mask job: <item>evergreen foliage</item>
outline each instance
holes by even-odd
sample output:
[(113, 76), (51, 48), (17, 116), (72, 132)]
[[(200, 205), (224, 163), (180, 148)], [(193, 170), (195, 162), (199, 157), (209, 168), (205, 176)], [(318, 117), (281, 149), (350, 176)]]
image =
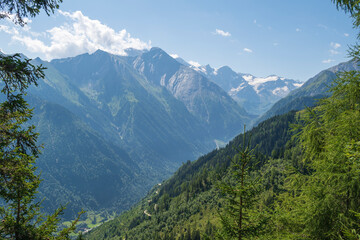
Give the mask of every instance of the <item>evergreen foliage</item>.
[[(16, 54), (12, 56), (6, 56), (2, 55), (0, 59), (0, 70), (1, 76), (4, 86), (1, 92), (5, 95), (7, 100), (0, 104), (0, 196), (6, 204), (0, 208), (0, 215), (2, 219), (0, 226), (0, 237), (14, 239), (45, 239), (51, 237), (55, 237), (53, 234), (57, 229), (57, 225), (60, 220), (59, 217), (65, 208), (59, 208), (53, 215), (46, 217), (39, 214), (40, 202), (34, 202), (36, 192), (41, 181), (39, 175), (35, 174), (36, 169), (35, 162), (40, 153), (40, 148), (37, 144), (37, 139), (38, 135), (35, 131), (35, 127), (25, 125), (32, 115), (32, 109), (29, 109), (27, 104), (23, 97), (25, 91), (29, 84), (36, 84), (37, 78), (44, 77), (42, 66), (35, 66), (31, 64), (29, 59), (22, 60), (20, 55)], [(57, 239), (66, 239), (75, 228), (76, 220), (70, 227), (60, 232), (56, 237)]]
[(288, 192), (283, 197), (282, 208), (279, 212), (287, 214), (285, 224), (291, 220), (296, 226), (287, 230), (304, 239), (347, 239), (348, 232), (359, 232), (357, 214), (360, 210), (360, 174), (359, 170), (360, 118), (360, 76), (358, 71), (343, 72), (331, 87), (332, 96), (321, 101), (319, 106), (313, 109), (309, 109), (303, 116), (301, 130), (298, 137), (304, 154), (303, 159), (308, 171), (302, 172), (298, 171), (288, 176)]
[(39, 14), (42, 8), (47, 14), (54, 13), (54, 10), (59, 8), (59, 4), (63, 0), (29, 0), (25, 1), (13, 0), (0, 0), (0, 8), (2, 11), (0, 14), (0, 19), (5, 18), (10, 18), (13, 13), (15, 18), (13, 18), (14, 22), (22, 26), (23, 26), (27, 23), (24, 21), (24, 17), (34, 17)]
[[(0, 214), (1, 218), (0, 227), (0, 239), (69, 239), (69, 234), (75, 230), (75, 225), (78, 219), (73, 222), (69, 227), (58, 232), (58, 224), (64, 207), (60, 207), (53, 215), (47, 216), (40, 215), (40, 202), (35, 202), (35, 195), (41, 181), (39, 175), (36, 174), (35, 160), (40, 155), (40, 146), (37, 145), (37, 134), (34, 126), (30, 126), (27, 122), (32, 116), (32, 111), (24, 99), (25, 91), (31, 84), (37, 85), (37, 78), (44, 78), (43, 67), (31, 65), (30, 59), (24, 59), (18, 54), (8, 56), (0, 54), (0, 75), (3, 87), (1, 91), (5, 96), (6, 100), (0, 104), (0, 197), (4, 203), (0, 208)], [(35, 16), (42, 7), (46, 12), (53, 11), (54, 7), (53, 2), (43, 1), (0, 1), (0, 9), (7, 11), (0, 16), (0, 18), (4, 18), (3, 14), (10, 14), (14, 11), (19, 24), (23, 23), (22, 17), (29, 15)]]
[(230, 171), (228, 179), (223, 179), (219, 185), (220, 190), (224, 197), (226, 202), (223, 210), (219, 213), (221, 220), (222, 227), (217, 236), (218, 239), (240, 239), (256, 236), (260, 234), (262, 225), (266, 222), (263, 213), (260, 209), (254, 209), (254, 205), (257, 203), (259, 194), (261, 190), (260, 179), (250, 175), (251, 166), (253, 159), (253, 149), (249, 149), (249, 141), (246, 145), (245, 132), (245, 128), (244, 126), (243, 143), (242, 147), (238, 149), (238, 153), (232, 158), (229, 170)]
[[(359, 169), (360, 160), (359, 156), (360, 130), (360, 75), (358, 71), (347, 71), (339, 74), (330, 88), (331, 96), (320, 101), (319, 105), (313, 109), (307, 109), (302, 118), (302, 123), (297, 127), (301, 130), (297, 136), (303, 153), (304, 172), (297, 169), (287, 177), (286, 193), (279, 197), (279, 207), (277, 211), (281, 220), (276, 227), (281, 230), (283, 238), (306, 239), (358, 239), (359, 227), (358, 213), (360, 209), (360, 187), (359, 182), (360, 178)], [(359, 1), (335, 1), (339, 7), (349, 11), (354, 18), (354, 26), (357, 27), (359, 5)], [(350, 55), (358, 55), (353, 50)]]

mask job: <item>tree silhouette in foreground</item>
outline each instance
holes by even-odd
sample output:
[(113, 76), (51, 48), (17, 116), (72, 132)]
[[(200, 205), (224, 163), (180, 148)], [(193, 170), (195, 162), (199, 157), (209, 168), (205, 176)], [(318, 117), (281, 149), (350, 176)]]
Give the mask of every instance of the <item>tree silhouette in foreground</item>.
[[(41, 181), (40, 176), (35, 173), (36, 170), (35, 161), (39, 156), (41, 147), (37, 143), (38, 132), (36, 134), (34, 126), (29, 126), (28, 121), (32, 116), (32, 112), (24, 98), (26, 94), (26, 90), (30, 84), (37, 85), (38, 78), (44, 78), (44, 68), (41, 66), (35, 66), (31, 64), (31, 60), (23, 57), (19, 54), (7, 55), (0, 53), (0, 66), (1, 92), (4, 96), (5, 101), (0, 104), (0, 198), (4, 204), (0, 208), (0, 239), (30, 240), (33, 239), (70, 239), (69, 234), (75, 230), (75, 226), (79, 217), (68, 227), (58, 232), (58, 225), (64, 206), (57, 209), (54, 214), (47, 216), (40, 214), (40, 202), (35, 201), (37, 190)], [(25, 23), (23, 18), (27, 16), (34, 17), (43, 9), (48, 14), (53, 12), (61, 1), (53, 0), (13, 1), (4, 0), (0, 2), (1, 18), (9, 17), (15, 13), (14, 22), (23, 26)]]

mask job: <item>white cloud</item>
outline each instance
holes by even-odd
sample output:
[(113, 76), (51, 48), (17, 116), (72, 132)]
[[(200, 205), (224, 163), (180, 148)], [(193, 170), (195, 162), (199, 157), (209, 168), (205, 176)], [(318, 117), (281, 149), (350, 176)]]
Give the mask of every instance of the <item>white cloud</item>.
[(170, 54), (171, 57), (175, 59), (180, 57), (176, 54)]
[(195, 61), (188, 61), (189, 64), (197, 68), (198, 68), (202, 65), (201, 64)]
[(273, 45), (274, 46), (278, 46), (280, 44), (278, 42), (274, 42)]
[(339, 54), (339, 52), (333, 49), (331, 49), (329, 50), (330, 54), (335, 55)]
[(331, 42), (330, 45), (333, 49), (337, 49), (341, 47), (341, 44), (333, 42)]
[[(341, 44), (333, 42), (331, 42), (330, 45), (331, 49), (330, 47), (329, 51), (331, 55), (336, 55), (340, 53), (337, 49), (341, 47)], [(324, 62), (324, 63), (328, 63), (330, 62), (325, 62), (323, 61), (327, 61), (327, 60), (322, 61)]]
[(300, 28), (296, 28), (296, 32), (301, 32), (301, 29)]
[(217, 28), (215, 34), (220, 35), (225, 37), (229, 37), (232, 35), (228, 32), (226, 32), (222, 30), (218, 29)]
[(325, 25), (323, 24), (322, 24), (318, 24), (317, 26), (326, 30), (329, 28)]
[(11, 35), (15, 35), (19, 34), (19, 32), (15, 27), (11, 27), (4, 25), (0, 25), (0, 32), (2, 31), (6, 33)]
[(244, 48), (243, 51), (245, 52), (252, 53), (253, 51), (252, 50), (248, 48)]
[(327, 60), (323, 60), (322, 63), (328, 64), (333, 62), (336, 60), (330, 59), (325, 59)]
[(99, 49), (118, 55), (126, 55), (124, 50), (128, 48), (132, 48), (140, 50), (150, 48), (152, 42), (146, 43), (137, 38), (133, 38), (124, 28), (118, 32), (97, 20), (90, 19), (89, 17), (83, 15), (81, 11), (77, 11), (72, 13), (68, 12), (59, 11), (60, 14), (66, 17), (69, 22), (57, 27), (47, 30), (43, 36), (45, 36), (45, 40), (50, 42), (47, 44), (35, 36), (43, 35), (41, 34), (32, 32), (28, 29), (16, 34), (12, 34), (12, 39), (20, 42), (26, 46), (29, 51), (36, 53), (47, 60), (58, 58), (74, 56), (86, 52), (91, 53)]
[(344, 33), (345, 38), (346, 37), (349, 37), (349, 34), (348, 33)]

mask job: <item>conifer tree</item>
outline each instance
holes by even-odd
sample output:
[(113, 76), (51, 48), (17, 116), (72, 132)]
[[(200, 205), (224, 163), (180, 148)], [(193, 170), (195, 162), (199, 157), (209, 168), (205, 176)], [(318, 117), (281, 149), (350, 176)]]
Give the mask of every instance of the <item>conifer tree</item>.
[[(0, 79), (2, 88), (1, 92), (6, 100), (0, 104), (0, 198), (4, 204), (0, 209), (0, 239), (30, 240), (35, 239), (69, 239), (69, 233), (75, 230), (75, 225), (78, 219), (73, 222), (69, 228), (66, 228), (58, 232), (58, 224), (60, 220), (59, 216), (63, 213), (64, 207), (57, 209), (53, 215), (47, 216), (40, 214), (40, 203), (35, 201), (37, 190), (41, 181), (40, 176), (36, 174), (35, 160), (40, 155), (40, 147), (37, 143), (38, 133), (35, 132), (35, 127), (28, 124), (27, 122), (32, 116), (32, 111), (24, 99), (27, 87), (32, 84), (37, 85), (37, 80), (44, 77), (44, 68), (41, 66), (35, 66), (31, 64), (31, 60), (23, 57), (19, 54), (7, 55), (0, 53)], [(39, 13), (40, 9), (44, 9), (48, 14), (54, 11), (62, 0), (43, 0), (21, 1), (12, 1), (2, 0), (0, 3), (0, 19), (15, 14), (15, 23), (25, 25), (23, 18), (27, 16), (33, 17)]]
[[(318, 106), (312, 109), (307, 109), (306, 113), (302, 114), (302, 122), (298, 139), (303, 151), (303, 159), (307, 171), (296, 171), (288, 177), (287, 184), (288, 193), (281, 196), (281, 208), (277, 211), (285, 217), (281, 221), (285, 239), (359, 239), (360, 233), (359, 215), (360, 209), (360, 71), (348, 71), (339, 73), (337, 78), (330, 87), (331, 96), (320, 101)], [(359, 1), (345, 0), (334, 1), (338, 7), (350, 13), (354, 20), (354, 27), (359, 27), (359, 16), (360, 5)], [(358, 50), (360, 46), (356, 45), (350, 49), (350, 56), (354, 57), (353, 61), (358, 62), (360, 55)]]
[(305, 118), (306, 123), (302, 129), (299, 137), (304, 153), (304, 159), (308, 164), (311, 175), (304, 175), (294, 174), (293, 181), (297, 178), (297, 190), (299, 194), (296, 199), (297, 201), (296, 205), (300, 207), (304, 215), (304, 234), (311, 238), (315, 237), (319, 239), (336, 239), (343, 236), (342, 230), (344, 225), (347, 225), (355, 220), (352, 211), (360, 212), (360, 157), (358, 159), (360, 139), (360, 75), (358, 71), (342, 72), (331, 88), (332, 96), (321, 101), (318, 107), (309, 111)]
[(243, 146), (238, 149), (238, 153), (231, 159), (231, 165), (229, 169), (229, 175), (226, 175), (219, 185), (220, 190), (224, 196), (224, 211), (219, 211), (222, 227), (217, 235), (217, 239), (236, 239), (240, 240), (259, 235), (261, 231), (262, 227), (265, 222), (265, 217), (257, 210), (255, 206), (258, 199), (258, 195), (260, 191), (260, 184), (259, 179), (252, 176), (250, 171), (253, 164), (253, 149), (250, 149), (250, 140), (246, 144), (245, 131), (245, 127), (244, 125)]

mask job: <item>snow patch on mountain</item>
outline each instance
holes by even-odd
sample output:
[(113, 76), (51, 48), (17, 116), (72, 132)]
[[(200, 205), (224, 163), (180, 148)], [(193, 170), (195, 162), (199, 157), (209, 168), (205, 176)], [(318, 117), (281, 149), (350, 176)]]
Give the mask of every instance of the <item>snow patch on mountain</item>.
[(241, 84), (236, 88), (232, 88), (229, 93), (231, 97), (232, 94), (233, 95), (242, 90), (247, 86), (245, 85), (247, 84), (243, 83)]
[(250, 83), (249, 84), (256, 87), (260, 85), (261, 84), (262, 84), (272, 81), (276, 81), (280, 79), (280, 77), (273, 75), (271, 76), (269, 76), (265, 78), (257, 77), (253, 77), (252, 75), (252, 79), (248, 78), (250, 80), (246, 80)]
[(286, 86), (282, 87), (278, 87), (273, 90), (272, 91), (273, 94), (280, 97), (285, 97), (290, 91), (288, 87), (289, 86)]

